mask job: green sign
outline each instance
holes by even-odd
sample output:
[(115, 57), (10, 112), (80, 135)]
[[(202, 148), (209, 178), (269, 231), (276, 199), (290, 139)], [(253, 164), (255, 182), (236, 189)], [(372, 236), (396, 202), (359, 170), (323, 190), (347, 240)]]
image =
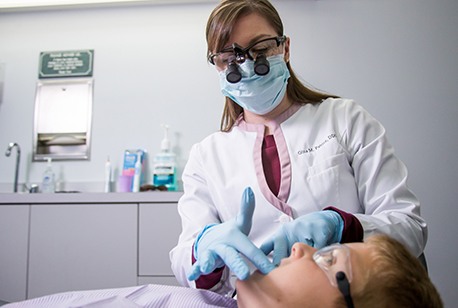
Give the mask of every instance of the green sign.
[(90, 77), (93, 73), (93, 66), (94, 50), (78, 50), (74, 51), (64, 51), (42, 52), (40, 54), (39, 74), (39, 78), (51, 78), (74, 77)]

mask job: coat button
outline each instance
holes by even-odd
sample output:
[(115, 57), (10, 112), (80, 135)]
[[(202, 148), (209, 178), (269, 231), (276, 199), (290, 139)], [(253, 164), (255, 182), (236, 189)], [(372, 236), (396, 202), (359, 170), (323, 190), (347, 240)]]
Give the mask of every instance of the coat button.
[(283, 223), (287, 223), (291, 221), (292, 221), (292, 219), (289, 215), (285, 214), (282, 214), (279, 218), (279, 222), (283, 224)]

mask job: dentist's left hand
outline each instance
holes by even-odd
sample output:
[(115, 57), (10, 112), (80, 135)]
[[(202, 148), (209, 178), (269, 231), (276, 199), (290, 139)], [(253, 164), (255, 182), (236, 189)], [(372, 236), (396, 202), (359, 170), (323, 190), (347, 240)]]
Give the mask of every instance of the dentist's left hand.
[(247, 236), (251, 230), (252, 220), (255, 204), (254, 194), (250, 188), (246, 188), (243, 193), (240, 211), (236, 217), (224, 223), (208, 225), (201, 231), (196, 240), (194, 246), (194, 256), (196, 260), (188, 277), (189, 280), (196, 280), (202, 275), (210, 274), (216, 269), (227, 265), (240, 281), (248, 278), (250, 274), (250, 269), (240, 254), (242, 254), (249, 260), (265, 275), (275, 268), (275, 267), (261, 250), (255, 246)]
[(322, 210), (324, 211), (314, 212), (301, 216), (290, 222), (284, 224), (276, 231), (274, 235), (263, 243), (260, 248), (267, 256), (273, 250), (273, 263), (278, 265), (282, 259), (290, 256), (291, 250), (294, 243), (301, 242), (318, 249), (334, 243), (340, 243), (344, 227), (344, 222), (342, 218), (337, 212), (330, 210)]

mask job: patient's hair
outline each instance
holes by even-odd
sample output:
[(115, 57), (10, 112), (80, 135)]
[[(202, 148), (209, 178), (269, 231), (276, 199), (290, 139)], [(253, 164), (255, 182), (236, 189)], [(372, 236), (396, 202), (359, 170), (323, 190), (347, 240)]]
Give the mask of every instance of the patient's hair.
[[(404, 246), (397, 241), (385, 235), (375, 235), (364, 240), (371, 248), (371, 266), (368, 270), (363, 287), (352, 295), (355, 307), (444, 307), (441, 298), (437, 290), (431, 281), (425, 268)], [(338, 306), (346, 307), (343, 300)]]

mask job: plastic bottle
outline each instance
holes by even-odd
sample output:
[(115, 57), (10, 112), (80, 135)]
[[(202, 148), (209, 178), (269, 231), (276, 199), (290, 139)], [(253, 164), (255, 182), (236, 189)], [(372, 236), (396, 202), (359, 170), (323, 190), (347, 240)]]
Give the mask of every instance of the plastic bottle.
[(111, 165), (110, 158), (108, 155), (105, 165), (105, 181), (104, 192), (111, 192), (111, 176), (112, 170)]
[(155, 155), (154, 159), (153, 174), (153, 185), (158, 186), (165, 185), (169, 191), (174, 191), (176, 188), (176, 155), (170, 150), (171, 146), (170, 141), (168, 137), (168, 133), (169, 125), (161, 125), (164, 129), (164, 138), (161, 143), (161, 151)]
[(52, 160), (51, 158), (47, 158), (47, 165), (45, 170), (43, 174), (42, 183), (42, 189), (41, 189), (43, 193), (54, 193), (55, 191), (55, 175), (52, 168)]
[(132, 191), (135, 192), (139, 192), (140, 189), (142, 168), (141, 156), (141, 152), (139, 152), (138, 151), (137, 156), (134, 169), (135, 169), (133, 180)]

